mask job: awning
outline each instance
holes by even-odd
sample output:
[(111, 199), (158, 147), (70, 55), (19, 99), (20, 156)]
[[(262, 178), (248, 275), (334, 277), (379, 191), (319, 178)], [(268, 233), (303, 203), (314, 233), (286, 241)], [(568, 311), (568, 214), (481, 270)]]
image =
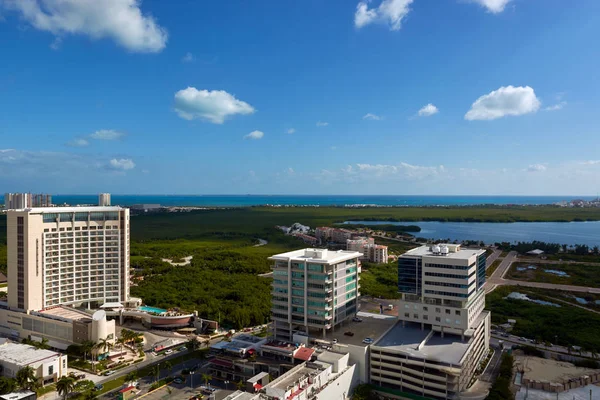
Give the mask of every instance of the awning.
[(312, 355), (313, 354), (315, 350), (310, 348), (302, 347), (298, 349), (294, 355), (294, 358), (299, 360), (306, 361), (310, 360)]
[(121, 308), (125, 307), (120, 303), (116, 302), (107, 302), (109, 303), (105, 303), (99, 308)]

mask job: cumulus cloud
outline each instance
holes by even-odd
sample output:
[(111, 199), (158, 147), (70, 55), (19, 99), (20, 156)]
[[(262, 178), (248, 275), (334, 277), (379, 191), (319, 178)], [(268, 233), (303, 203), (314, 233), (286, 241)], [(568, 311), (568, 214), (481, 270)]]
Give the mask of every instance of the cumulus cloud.
[(89, 145), (89, 141), (87, 139), (83, 138), (75, 138), (67, 143), (68, 146), (73, 147), (85, 147)]
[(329, 123), (328, 122), (324, 122), (318, 121), (316, 124), (317, 127), (325, 127), (329, 125)]
[(475, 3), (476, 3), (485, 8), (488, 12), (495, 13), (499, 13), (503, 12), (507, 4), (513, 0), (470, 0)]
[(391, 30), (395, 31), (401, 28), (402, 21), (409, 12), (413, 0), (382, 0), (378, 7), (369, 8), (369, 0), (359, 2), (357, 6), (354, 19), (355, 28), (361, 28), (372, 23), (377, 23), (388, 24)]
[(546, 171), (547, 167), (545, 165), (541, 164), (531, 164), (533, 165), (529, 165), (526, 169), (526, 171), (531, 172), (541, 172)]
[(247, 139), (258, 140), (263, 138), (264, 134), (262, 131), (255, 130), (244, 136), (244, 139)]
[(600, 160), (588, 160), (586, 161), (579, 162), (583, 165), (600, 165)]
[(111, 130), (103, 129), (95, 132), (89, 135), (90, 138), (98, 140), (117, 140), (122, 138), (125, 134), (121, 132), (115, 130), (109, 129)]
[(566, 107), (567, 103), (566, 101), (562, 101), (558, 103), (544, 108), (545, 111), (556, 111), (561, 110), (565, 105)]
[(121, 46), (133, 52), (159, 52), (165, 48), (168, 37), (167, 31), (163, 27), (159, 26), (152, 16), (143, 14), (141, 8), (141, 1), (136, 0), (1, 0), (0, 7), (18, 12), (23, 19), (36, 29), (49, 32), (59, 38), (59, 42), (54, 42), (59, 45), (62, 38), (68, 35), (84, 35), (94, 39), (110, 38)]
[(135, 163), (130, 159), (123, 159), (125, 158), (118, 159), (114, 158), (109, 161), (109, 168), (114, 170), (121, 171), (126, 171), (135, 168)]
[(228, 117), (239, 114), (246, 115), (254, 113), (255, 109), (249, 104), (243, 101), (237, 99), (231, 94), (222, 90), (215, 90), (211, 91), (205, 90), (198, 90), (194, 87), (189, 87), (175, 93), (175, 110), (180, 117), (189, 120), (200, 118), (216, 124), (222, 124)]
[(437, 107), (431, 103), (429, 103), (421, 108), (418, 112), (418, 116), (423, 117), (428, 117), (438, 113), (439, 111)]
[(194, 56), (191, 52), (187, 52), (182, 59), (182, 62), (185, 63), (190, 63), (196, 60)]
[(291, 128), (287, 130), (287, 133), (289, 134), (293, 134), (297, 131), (293, 128)]
[(362, 117), (364, 118), (362, 119), (367, 120), (376, 120), (378, 121), (382, 119), (381, 117), (375, 114), (371, 113), (368, 113)]
[(535, 94), (534, 89), (528, 86), (523, 87), (505, 86), (480, 97), (472, 104), (471, 108), (465, 115), (465, 120), (492, 120), (507, 116), (518, 116), (538, 111), (540, 107), (541, 103)]

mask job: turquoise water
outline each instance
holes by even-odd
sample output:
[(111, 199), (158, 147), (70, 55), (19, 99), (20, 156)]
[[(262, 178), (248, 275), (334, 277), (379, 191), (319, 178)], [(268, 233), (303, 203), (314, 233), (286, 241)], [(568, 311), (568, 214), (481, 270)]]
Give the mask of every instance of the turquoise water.
[(147, 306), (139, 306), (138, 309), (142, 311), (156, 313), (160, 314), (166, 312), (167, 310), (155, 307)]
[[(487, 204), (529, 204), (549, 204), (576, 198), (591, 200), (595, 197), (585, 196), (458, 196), (398, 195), (124, 195), (112, 194), (112, 205), (129, 206), (135, 204), (159, 204), (165, 206), (193, 206), (232, 207), (266, 205), (318, 205), (323, 206), (330, 205), (335, 206), (358, 205), (398, 206), (472, 205)], [(70, 195), (54, 194), (53, 203), (59, 205), (65, 203), (72, 205), (83, 204), (97, 204), (98, 199), (97, 195)]]

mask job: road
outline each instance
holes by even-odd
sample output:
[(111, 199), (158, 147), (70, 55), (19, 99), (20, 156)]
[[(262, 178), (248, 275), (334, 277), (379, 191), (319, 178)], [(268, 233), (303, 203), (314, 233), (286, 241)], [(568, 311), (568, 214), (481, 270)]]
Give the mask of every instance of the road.
[(486, 259), (486, 269), (488, 269), (498, 257), (502, 254), (502, 251), (500, 250), (494, 250), (492, 254)]
[(543, 344), (535, 344), (531, 339), (523, 338), (513, 335), (508, 334), (508, 336), (501, 336), (501, 334), (497, 332), (498, 333), (493, 333), (490, 340), (490, 344), (492, 347), (499, 346), (499, 342), (500, 340), (510, 344), (525, 346), (529, 346), (534, 347), (541, 350), (555, 353), (560, 354), (570, 355), (578, 357), (583, 357), (594, 358), (590, 352), (584, 352), (580, 353), (572, 350), (570, 354), (567, 347), (552, 344), (551, 346), (547, 346)]
[(517, 261), (517, 254), (515, 251), (511, 251), (502, 261), (494, 273), (488, 279), (485, 285), (486, 294), (493, 291), (496, 287), (506, 285), (527, 287), (576, 292), (600, 294), (600, 288), (587, 287), (581, 286), (554, 284), (548, 283), (524, 281), (518, 280), (504, 279), (505, 275), (508, 271), (513, 262)]

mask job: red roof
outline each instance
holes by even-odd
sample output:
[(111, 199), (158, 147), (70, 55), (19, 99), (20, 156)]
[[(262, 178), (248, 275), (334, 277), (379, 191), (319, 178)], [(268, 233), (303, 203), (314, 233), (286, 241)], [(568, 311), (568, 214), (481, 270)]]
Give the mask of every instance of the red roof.
[(232, 367), (233, 365), (233, 363), (229, 361), (218, 359), (214, 359), (210, 362), (213, 364), (225, 367)]
[(315, 350), (310, 348), (304, 347), (300, 347), (296, 352), (294, 356), (295, 359), (306, 361), (310, 360), (311, 357)]
[(134, 389), (134, 387), (133, 386), (129, 386), (129, 387), (123, 389), (118, 392), (123, 393), (124, 393)]
[(257, 390), (263, 389), (262, 388), (263, 386), (259, 383), (256, 383), (252, 386)]

